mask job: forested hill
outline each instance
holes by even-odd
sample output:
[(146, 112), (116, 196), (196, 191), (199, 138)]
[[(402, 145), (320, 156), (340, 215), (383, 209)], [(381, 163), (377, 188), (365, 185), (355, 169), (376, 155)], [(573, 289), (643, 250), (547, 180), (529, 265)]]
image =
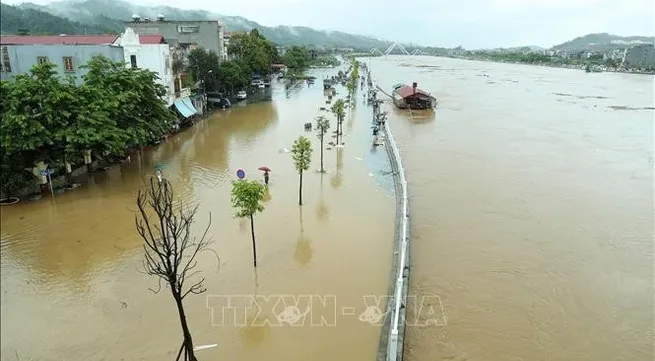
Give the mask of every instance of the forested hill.
[(84, 24), (50, 14), (50, 13), (34, 9), (26, 8), (22, 8), (0, 3), (0, 32), (3, 34), (13, 34), (28, 33), (34, 35), (76, 34), (96, 34), (119, 33), (121, 29), (104, 28), (99, 26)]

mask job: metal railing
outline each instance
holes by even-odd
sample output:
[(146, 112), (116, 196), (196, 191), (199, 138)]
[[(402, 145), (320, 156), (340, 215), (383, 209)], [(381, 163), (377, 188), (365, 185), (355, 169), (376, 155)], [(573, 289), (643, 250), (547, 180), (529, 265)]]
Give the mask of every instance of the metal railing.
[[(400, 154), (388, 123), (384, 121), (385, 141), (390, 160), (395, 180), (400, 182), (400, 193), (395, 196), (400, 197), (399, 208), (396, 212), (400, 219), (400, 228), (398, 234), (398, 239), (396, 252), (397, 258), (397, 272), (395, 282), (394, 295), (391, 299), (391, 320), (388, 339), (386, 360), (391, 361), (402, 360), (405, 324), (404, 316), (406, 308), (403, 307), (407, 295), (408, 279), (408, 274), (405, 272), (409, 270), (408, 258), (409, 248), (409, 216), (408, 193), (407, 184)], [(401, 319), (401, 312), (403, 316)]]

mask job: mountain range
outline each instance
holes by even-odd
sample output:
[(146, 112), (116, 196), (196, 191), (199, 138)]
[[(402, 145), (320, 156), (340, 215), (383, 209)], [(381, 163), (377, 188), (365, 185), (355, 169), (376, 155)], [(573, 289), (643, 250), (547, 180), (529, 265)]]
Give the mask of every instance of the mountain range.
[[(257, 29), (270, 40), (279, 45), (308, 45), (332, 47), (346, 47), (367, 50), (375, 47), (381, 50), (388, 48), (393, 43), (382, 39), (336, 31), (326, 31), (298, 26), (282, 26), (268, 27), (240, 16), (228, 16), (201, 10), (186, 10), (165, 6), (148, 7), (131, 3), (124, 0), (61, 0), (42, 5), (27, 2), (16, 6), (1, 4), (0, 15), (0, 31), (4, 34), (16, 34), (27, 30), (32, 34), (87, 34), (120, 33), (124, 28), (124, 21), (129, 21), (134, 14), (138, 14), (142, 19), (148, 17), (154, 19), (161, 14), (168, 19), (183, 20), (218, 20), (224, 24), (228, 32), (246, 31)], [(581, 51), (608, 51), (646, 43), (655, 44), (655, 37), (634, 36), (624, 37), (603, 33), (582, 36), (550, 48), (554, 50)], [(527, 46), (495, 50), (514, 51), (541, 51), (545, 49), (537, 46)]]
[(604, 33), (595, 33), (582, 36), (555, 46), (551, 50), (578, 51), (597, 51), (601, 52), (615, 50), (642, 44), (655, 44), (655, 37), (639, 36), (629, 36), (625, 37)]
[[(32, 33), (39, 33), (38, 29), (45, 28), (37, 24), (45, 19), (48, 24), (57, 25), (56, 29), (65, 28), (65, 25), (70, 25), (70, 30), (61, 31), (61, 33), (71, 33), (81, 27), (89, 34), (106, 32), (119, 33), (124, 29), (124, 21), (130, 21), (133, 14), (137, 14), (142, 18), (148, 17), (154, 20), (160, 13), (168, 19), (183, 20), (218, 20), (223, 23), (228, 32), (246, 31), (257, 29), (270, 40), (279, 45), (308, 45), (338, 47), (369, 48), (377, 47), (384, 49), (391, 45), (391, 42), (371, 37), (351, 34), (345, 32), (316, 30), (308, 27), (294, 26), (283, 26), (267, 27), (240, 16), (229, 16), (213, 13), (203, 10), (184, 10), (167, 6), (160, 6), (150, 7), (138, 5), (122, 0), (61, 0), (42, 5), (27, 2), (16, 6), (2, 5), (2, 20), (0, 27), (3, 33), (16, 33), (20, 27), (21, 21), (28, 22), (22, 26), (35, 25), (37, 30), (30, 29)], [(54, 17), (62, 18), (61, 24), (57, 24)]]

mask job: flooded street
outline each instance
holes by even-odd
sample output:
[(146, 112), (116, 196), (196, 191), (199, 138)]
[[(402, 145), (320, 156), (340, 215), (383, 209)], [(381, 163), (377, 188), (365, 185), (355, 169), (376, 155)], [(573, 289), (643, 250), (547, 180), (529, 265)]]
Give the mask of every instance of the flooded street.
[[(175, 304), (166, 288), (156, 295), (157, 280), (142, 273), (143, 250), (134, 225), (136, 193), (160, 167), (184, 204), (199, 204), (196, 229), (203, 230), (211, 212), (213, 246), (220, 258), (209, 252), (199, 258), (208, 293), (184, 300), (195, 345), (219, 344), (196, 354), (202, 360), (374, 360), (381, 330), (357, 319), (366, 307), (361, 296), (384, 294), (388, 291), (395, 213), (385, 149), (371, 149), (371, 109), (360, 102), (344, 123), (346, 148), (325, 150), (326, 175), (315, 171), (320, 163), (317, 136), (302, 129), (325, 106), (321, 79), (337, 70), (315, 70), (316, 85), (302, 84), (287, 91), (281, 83), (274, 85), (273, 100), (219, 112), (123, 165), (92, 175), (87, 186), (50, 198), (1, 208), (2, 360), (80, 360), (173, 360), (182, 340)], [(401, 152), (409, 185), (412, 233), (410, 295), (439, 295), (447, 318), (447, 326), (407, 327), (405, 361), (466, 360), (653, 360), (653, 163), (653, 77), (467, 61), (433, 57), (392, 57), (365, 59), (381, 88), (417, 81), (419, 88), (432, 92), (440, 101), (435, 118), (396, 110), (388, 102), (383, 105)], [(334, 295), (337, 304), (326, 303), (318, 316), (337, 327), (286, 326), (240, 327), (232, 321), (216, 324), (223, 305), (217, 295)], [(250, 179), (262, 178), (259, 166), (271, 167), (270, 195), (264, 212), (255, 216), (258, 268), (253, 270), (249, 222), (235, 219), (229, 193), (238, 168)], [(301, 133), (313, 141), (312, 171), (304, 176), (304, 206), (298, 207), (298, 176), (287, 150)], [(260, 316), (275, 325), (274, 314)], [(339, 86), (339, 98), (347, 91)]]
[(583, 71), (427, 57), (393, 57), (368, 60), (375, 78), (385, 90), (396, 83), (417, 81), (419, 88), (432, 92), (440, 101), (436, 118), (430, 119), (385, 107), (404, 160), (411, 198), (412, 234), (410, 294), (440, 296), (448, 320), (446, 327), (407, 328), (406, 361), (465, 360), (653, 360), (653, 77), (612, 73), (587, 74)]
[[(272, 102), (258, 103), (217, 113), (141, 156), (133, 156), (131, 162), (91, 176), (89, 185), (54, 197), (2, 208), (1, 252), (2, 302), (2, 360), (68, 360), (157, 360), (174, 359), (182, 339), (176, 308), (167, 288), (155, 295), (148, 288), (157, 289), (157, 279), (143, 274), (142, 249), (134, 224), (136, 193), (160, 166), (184, 204), (199, 204), (196, 230), (204, 229), (211, 211), (213, 248), (220, 256), (220, 265), (214, 253), (204, 254), (198, 259), (208, 293), (185, 298), (187, 317), (197, 346), (218, 343), (217, 347), (196, 352), (201, 360), (336, 360), (371, 360), (377, 352), (380, 328), (359, 321), (357, 315), (365, 310), (362, 295), (387, 293), (395, 212), (389, 178), (380, 171), (388, 168), (385, 151), (370, 152), (370, 109), (361, 104), (344, 123), (346, 148), (338, 152), (334, 149), (325, 151), (326, 175), (316, 172), (320, 164), (318, 140), (314, 132), (305, 133), (302, 124), (313, 121), (324, 101), (321, 79), (337, 70), (313, 71), (318, 81), (310, 88), (304, 83), (285, 92), (282, 82), (274, 85)], [(320, 295), (329, 299), (320, 314), (331, 327), (311, 327), (309, 320), (301, 327), (276, 327), (275, 316), (265, 308), (262, 313), (274, 326), (242, 327), (229, 317), (220, 325), (221, 302), (213, 295)], [(253, 269), (249, 222), (236, 219), (230, 201), (231, 181), (236, 179), (236, 169), (243, 169), (250, 180), (263, 177), (257, 168), (265, 165), (271, 168), (270, 196), (264, 212), (255, 216), (258, 260), (257, 272)], [(303, 133), (314, 143), (311, 170), (304, 177), (304, 207), (298, 208), (298, 178), (289, 153), (279, 152)], [(342, 316), (342, 307), (354, 307), (355, 316)], [(341, 97), (346, 90), (338, 87)]]

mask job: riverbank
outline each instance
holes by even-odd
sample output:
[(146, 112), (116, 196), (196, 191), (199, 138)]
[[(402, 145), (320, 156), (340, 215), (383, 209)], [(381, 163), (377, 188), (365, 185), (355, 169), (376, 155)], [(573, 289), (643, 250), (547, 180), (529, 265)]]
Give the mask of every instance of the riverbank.
[[(589, 63), (580, 64), (550, 63), (536, 63), (512, 61), (504, 61), (493, 59), (484, 58), (476, 57), (449, 57), (449, 58), (480, 61), (499, 63), (523, 65), (528, 65), (546, 67), (554, 68), (577, 69), (584, 71), (587, 66), (595, 66), (595, 64)], [(643, 71), (631, 69), (622, 69), (618, 68), (602, 67), (602, 72), (626, 73), (629, 74), (654, 75), (655, 71)]]

